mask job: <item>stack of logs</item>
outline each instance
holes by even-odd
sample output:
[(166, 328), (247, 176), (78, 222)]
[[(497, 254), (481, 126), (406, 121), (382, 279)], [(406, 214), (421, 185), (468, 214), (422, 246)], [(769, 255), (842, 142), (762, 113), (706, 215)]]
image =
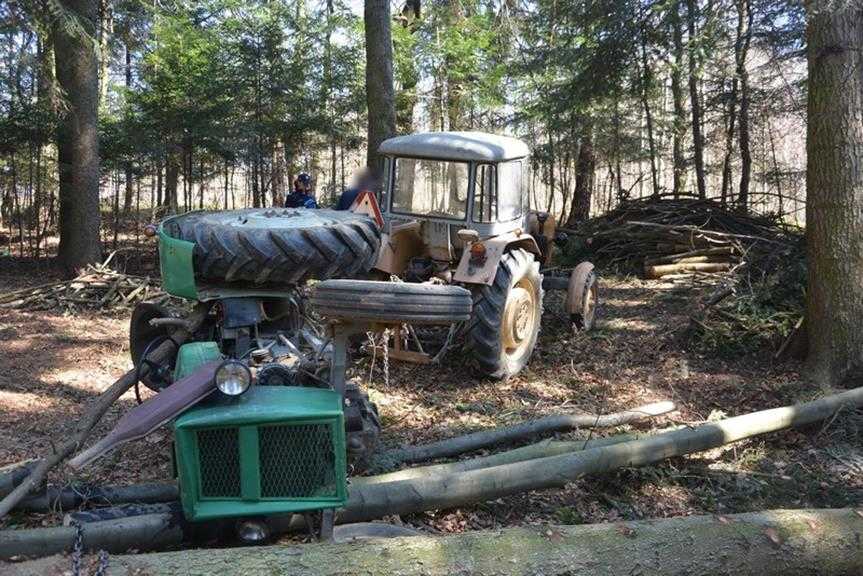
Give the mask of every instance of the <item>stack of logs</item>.
[[(740, 263), (741, 248), (735, 243), (730, 242), (708, 247), (680, 251), (671, 254), (644, 258), (644, 277), (651, 279), (656, 279), (666, 276), (695, 273), (716, 273), (732, 271), (733, 266)], [(673, 247), (674, 250), (681, 250), (682, 247)]]
[(729, 210), (716, 201), (693, 198), (670, 199), (666, 198), (647, 198), (624, 202), (613, 211), (583, 223), (576, 232), (584, 239), (594, 261), (609, 266), (622, 266), (640, 270), (648, 279), (680, 275), (724, 274), (734, 272), (739, 266), (757, 261), (762, 254), (790, 245), (794, 239), (794, 234), (775, 218)]

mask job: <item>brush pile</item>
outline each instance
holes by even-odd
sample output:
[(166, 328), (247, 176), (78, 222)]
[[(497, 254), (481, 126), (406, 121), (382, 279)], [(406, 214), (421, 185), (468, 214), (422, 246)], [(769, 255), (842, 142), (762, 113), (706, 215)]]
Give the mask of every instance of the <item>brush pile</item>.
[(750, 350), (764, 344), (777, 347), (802, 315), (806, 269), (803, 237), (800, 231), (781, 222), (780, 218), (728, 210), (713, 200), (653, 198), (626, 201), (611, 212), (585, 222), (576, 230), (578, 253), (569, 256), (589, 258), (602, 267), (640, 273), (651, 279), (660, 278), (669, 282), (715, 286), (698, 317), (693, 317), (693, 328), (712, 347)]
[(587, 221), (577, 231), (594, 261), (608, 267), (637, 269), (649, 278), (658, 278), (670, 275), (731, 272), (745, 264), (761, 263), (761, 256), (791, 247), (798, 237), (773, 217), (732, 211), (711, 200), (648, 198), (626, 201), (609, 213)]
[(108, 267), (107, 262), (99, 265), (92, 266), (72, 280), (59, 281), (22, 289), (0, 295), (0, 309), (16, 309), (34, 311), (59, 309), (71, 313), (81, 309), (93, 309), (100, 310), (121, 307), (132, 307), (137, 303), (145, 300), (157, 303), (166, 303), (172, 297), (162, 291), (158, 279), (121, 273)]

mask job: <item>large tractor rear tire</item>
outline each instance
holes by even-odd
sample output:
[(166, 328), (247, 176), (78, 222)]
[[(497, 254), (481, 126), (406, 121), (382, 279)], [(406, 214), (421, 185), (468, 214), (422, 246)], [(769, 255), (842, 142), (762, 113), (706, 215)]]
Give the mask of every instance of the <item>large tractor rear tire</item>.
[(297, 284), (312, 278), (325, 279), (336, 277), (349, 278), (365, 274), (375, 265), (380, 245), (380, 231), (373, 219), (348, 211), (271, 208), (228, 211), (199, 211), (173, 218), (165, 223), (165, 230), (171, 237), (194, 242), (194, 269), (196, 277), (206, 281), (249, 282), (256, 284)]
[(539, 264), (532, 254), (522, 249), (514, 249), (504, 254), (500, 262), (492, 285), (476, 287), (473, 292), (473, 311), (466, 335), (468, 348), (478, 365), (480, 372), (489, 378), (500, 379), (515, 375), (528, 363), (536, 344), (540, 327), (543, 300), (542, 277), (539, 271)]

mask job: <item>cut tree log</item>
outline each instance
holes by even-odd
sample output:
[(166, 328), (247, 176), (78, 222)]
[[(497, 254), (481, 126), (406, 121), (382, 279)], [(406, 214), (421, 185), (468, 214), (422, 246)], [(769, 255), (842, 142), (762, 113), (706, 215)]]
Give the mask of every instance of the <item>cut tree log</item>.
[[(183, 520), (181, 514), (150, 514), (114, 520), (109, 520), (87, 524), (82, 533), (83, 550), (105, 550), (112, 553), (124, 552), (132, 549), (145, 550), (155, 550), (182, 543), (184, 534)], [(72, 526), (60, 526), (50, 528), (15, 530), (7, 530), (0, 532), (0, 560), (24, 557), (37, 557), (71, 551), (76, 537), (76, 528)], [(0, 564), (0, 573), (7, 574)]]
[[(134, 367), (98, 396), (93, 403), (80, 418), (75, 430), (66, 441), (58, 445), (52, 453), (39, 460), (29, 475), (11, 492), (0, 501), (0, 519), (10, 511), (33, 490), (43, 484), (48, 472), (80, 448), (111, 405), (136, 383), (139, 373)], [(167, 358), (177, 350), (172, 341), (166, 341), (155, 349), (151, 357), (156, 363)], [(209, 309), (208, 304), (199, 304), (190, 314), (190, 324), (196, 327), (203, 322)], [(180, 329), (173, 334), (173, 340), (180, 344), (190, 337), (192, 331)], [(143, 365), (139, 375), (146, 375), (148, 367)]]
[(735, 246), (721, 246), (719, 247), (684, 251), (679, 253), (655, 257), (649, 257), (645, 259), (645, 265), (667, 264), (676, 263), (688, 259), (696, 257), (719, 256), (733, 256), (736, 252)]
[[(110, 557), (111, 576), (194, 574), (200, 576), (227, 574), (268, 574), (272, 576), (333, 576), (351, 574), (370, 576), (448, 576), (466, 574), (477, 576), (519, 576), (532, 573), (548, 576), (601, 576), (625, 574), (724, 576), (800, 576), (804, 575), (841, 576), (863, 573), (863, 554), (859, 542), (863, 519), (856, 510), (777, 510), (722, 516), (693, 516), (599, 525), (526, 527), (435, 536), (418, 536), (354, 543), (194, 550)], [(64, 573), (70, 561), (64, 556), (2, 566), (5, 576), (26, 576)]]
[(4, 497), (13, 491), (32, 471), (39, 461), (34, 460), (25, 460), (27, 461), (18, 462), (0, 467), (0, 498)]
[(376, 459), (379, 463), (389, 466), (400, 463), (413, 463), (453, 456), (509, 442), (521, 440), (539, 435), (573, 430), (579, 428), (602, 428), (618, 426), (668, 413), (676, 409), (672, 402), (664, 401), (646, 405), (630, 410), (605, 415), (583, 414), (564, 414), (552, 415), (514, 425), (485, 430), (424, 445), (394, 449), (386, 452)]
[[(618, 444), (635, 440), (648, 435), (628, 434), (621, 434), (608, 437), (566, 441), (548, 439), (522, 447), (481, 457), (454, 462), (411, 468), (390, 473), (351, 478), (352, 485), (388, 482), (468, 471), (528, 460)], [(671, 430), (662, 430), (653, 434), (666, 432)]]
[(797, 405), (772, 409), (743, 415), (689, 429), (682, 429), (625, 443), (464, 472), (383, 483), (358, 484), (350, 487), (348, 505), (337, 514), (340, 522), (359, 522), (390, 515), (400, 515), (429, 510), (452, 508), (533, 490), (561, 487), (585, 475), (601, 473), (621, 467), (644, 465), (672, 457), (706, 450), (751, 437), (791, 427), (809, 425), (829, 417), (844, 408), (863, 406), (863, 387)]
[(684, 272), (700, 272), (713, 273), (731, 270), (732, 264), (728, 262), (691, 262), (689, 263), (683, 263), (659, 265), (645, 265), (644, 268), (645, 277), (649, 279), (657, 279), (666, 275)]
[(59, 489), (50, 489), (42, 493), (28, 496), (17, 505), (15, 509), (39, 512), (54, 511), (58, 512), (75, 509), (85, 504), (102, 505), (109, 505), (133, 503), (146, 504), (172, 501), (179, 499), (179, 491), (176, 483), (146, 483), (128, 486), (72, 486)]

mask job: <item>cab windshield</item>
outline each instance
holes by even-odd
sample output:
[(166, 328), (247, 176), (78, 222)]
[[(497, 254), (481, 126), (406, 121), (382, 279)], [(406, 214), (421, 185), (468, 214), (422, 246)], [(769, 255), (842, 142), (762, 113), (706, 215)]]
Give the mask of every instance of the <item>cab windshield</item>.
[(398, 213), (447, 219), (464, 220), (466, 216), (469, 181), (469, 164), (464, 162), (433, 160), (410, 158), (396, 158), (395, 162), (392, 201), (392, 211)]

